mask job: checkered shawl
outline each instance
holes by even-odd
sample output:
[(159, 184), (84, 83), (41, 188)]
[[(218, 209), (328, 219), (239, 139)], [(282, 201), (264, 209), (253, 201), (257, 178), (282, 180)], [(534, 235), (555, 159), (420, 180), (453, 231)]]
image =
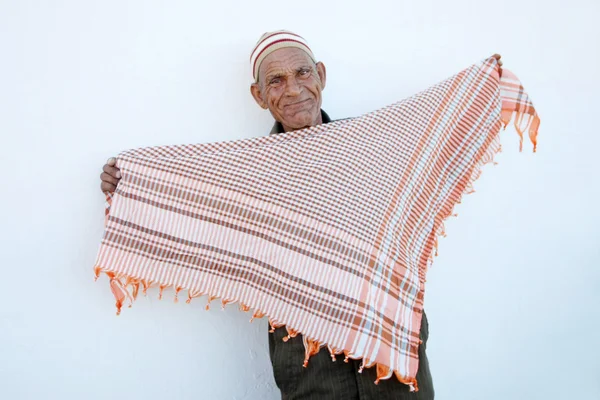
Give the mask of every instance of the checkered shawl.
[(393, 376), (418, 391), (416, 377), (426, 273), (435, 252), (438, 235), (444, 235), (443, 223), (480, 173), (481, 166), (491, 161), (500, 148), (499, 131), (513, 116), (519, 134), (527, 130), (535, 148), (539, 118), (517, 78), (504, 68), (500, 79), (496, 59), (487, 59), (420, 93), (389, 106), (355, 118), (264, 137), (201, 144), (148, 147), (123, 152), (116, 158), (122, 177), (113, 195), (108, 197), (105, 230), (95, 264), (96, 277), (105, 272), (117, 302), (118, 314), (124, 301), (134, 301), (140, 288), (145, 292), (150, 287), (173, 288), (175, 299), (184, 290), (188, 300), (206, 294), (209, 302), (219, 297), (224, 305), (236, 302), (243, 311), (253, 310), (254, 317), (267, 316), (272, 327), (286, 325), (290, 338), (301, 332), (307, 350), (305, 363), (325, 345), (331, 353), (362, 360), (363, 367), (376, 367), (378, 381)]

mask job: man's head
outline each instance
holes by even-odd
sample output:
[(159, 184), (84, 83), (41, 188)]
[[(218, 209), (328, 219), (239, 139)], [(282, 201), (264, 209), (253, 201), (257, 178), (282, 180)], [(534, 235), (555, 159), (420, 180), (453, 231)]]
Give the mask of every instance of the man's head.
[(326, 72), (324, 64), (320, 62), (316, 62), (311, 50), (302, 38), (287, 31), (279, 31), (264, 34), (258, 42), (251, 56), (251, 60), (255, 82), (251, 86), (251, 92), (258, 105), (265, 109), (269, 109), (273, 117), (283, 125), (285, 131), (300, 129), (322, 123), (320, 110), (322, 101), (321, 93), (325, 86), (326, 78)]

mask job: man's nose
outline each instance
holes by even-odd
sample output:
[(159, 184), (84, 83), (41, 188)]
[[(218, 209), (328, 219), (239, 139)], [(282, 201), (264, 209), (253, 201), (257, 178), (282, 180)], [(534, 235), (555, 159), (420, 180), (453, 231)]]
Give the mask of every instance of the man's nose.
[(290, 78), (292, 79), (288, 79), (286, 89), (286, 95), (291, 97), (296, 96), (300, 94), (302, 90), (302, 86), (298, 84), (296, 78)]

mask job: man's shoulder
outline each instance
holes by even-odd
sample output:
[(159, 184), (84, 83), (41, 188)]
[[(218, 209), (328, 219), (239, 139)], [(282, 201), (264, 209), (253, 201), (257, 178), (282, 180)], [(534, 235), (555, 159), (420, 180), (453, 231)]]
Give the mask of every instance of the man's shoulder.
[(349, 120), (354, 119), (350, 117), (344, 118), (334, 119), (336, 120), (331, 119), (329, 115), (323, 110), (321, 108), (322, 119), (324, 124), (332, 122), (336, 122), (340, 121)]
[(347, 117), (345, 118), (341, 118), (330, 121), (331, 122), (336, 122), (340, 121), (351, 120), (357, 117)]

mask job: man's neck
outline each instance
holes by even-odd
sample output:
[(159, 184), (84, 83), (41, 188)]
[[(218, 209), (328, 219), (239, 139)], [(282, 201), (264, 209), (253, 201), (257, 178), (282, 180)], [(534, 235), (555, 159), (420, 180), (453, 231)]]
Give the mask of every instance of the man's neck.
[[(283, 125), (279, 122), (275, 121), (275, 122), (269, 134), (276, 134), (285, 132)], [(318, 123), (323, 124), (325, 124), (331, 122), (331, 120), (327, 113), (321, 109), (321, 110)]]

